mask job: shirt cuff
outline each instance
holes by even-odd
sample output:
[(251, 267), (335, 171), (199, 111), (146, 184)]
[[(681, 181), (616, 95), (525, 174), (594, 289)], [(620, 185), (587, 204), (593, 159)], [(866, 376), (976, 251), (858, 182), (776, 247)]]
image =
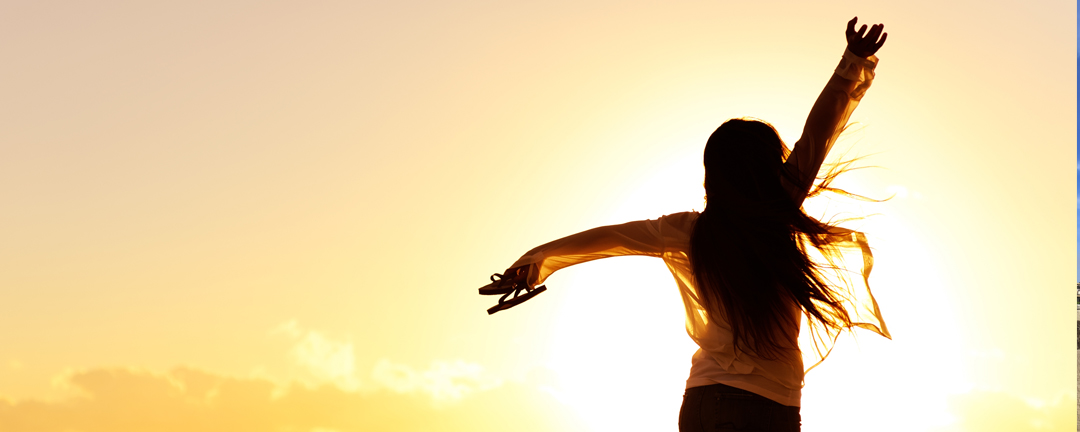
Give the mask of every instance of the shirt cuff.
[(836, 68), (835, 72), (842, 77), (854, 81), (872, 80), (874, 76), (874, 69), (879, 59), (874, 55), (864, 58), (856, 55), (846, 48), (840, 63)]
[(868, 88), (875, 77), (874, 70), (879, 59), (873, 55), (864, 58), (856, 55), (846, 48), (840, 62), (835, 71), (836, 75), (856, 83), (855, 87), (851, 94), (855, 100), (859, 100)]

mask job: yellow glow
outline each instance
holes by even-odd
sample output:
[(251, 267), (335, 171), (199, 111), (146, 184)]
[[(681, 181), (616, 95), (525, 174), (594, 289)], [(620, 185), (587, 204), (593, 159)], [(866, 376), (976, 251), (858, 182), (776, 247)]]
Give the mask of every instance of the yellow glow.
[(808, 376), (803, 409), (804, 431), (1006, 431), (1071, 429), (1075, 399), (1070, 335), (1075, 231), (1073, 161), (1076, 139), (1075, 2), (906, 3), (851, 6), (826, 2), (706, 2), (630, 3), (600, 0), (581, 2), (361, 2), (315, 3), (165, 2), (15, 2), (0, 17), (6, 68), (0, 68), (4, 123), (0, 149), (0, 385), (0, 426), (39, 424), (43, 431), (218, 430), (366, 431), (371, 430), (525, 431), (673, 430), (694, 345), (685, 334), (676, 287), (659, 259), (617, 258), (568, 269), (551, 277), (547, 294), (492, 317), (483, 312), (496, 301), (474, 290), (537, 244), (593, 227), (702, 208), (700, 154), (707, 136), (724, 119), (749, 116), (771, 121), (790, 144), (797, 138), (808, 110), (842, 53), (842, 27), (851, 15), (888, 25), (875, 85), (852, 117), (862, 126), (836, 146), (885, 169), (852, 172), (840, 185), (875, 198), (898, 194), (889, 203), (851, 205), (854, 214), (881, 213), (854, 224), (868, 233), (877, 261), (871, 281), (894, 340), (844, 339), (827, 362)]
[[(689, 370), (691, 356), (697, 347), (685, 332), (682, 302), (670, 274), (661, 260), (645, 257), (619, 257), (569, 269), (549, 279), (547, 285), (565, 291), (553, 323), (548, 364), (558, 377), (557, 397), (576, 410), (592, 430), (670, 430), (677, 421), (681, 400), (681, 396)], [(688, 204), (701, 203), (701, 197), (692, 185), (696, 182), (700, 185), (700, 173), (682, 169), (684, 158), (677, 154), (675, 163), (665, 163), (655, 172), (645, 173), (632, 180), (626, 196), (614, 195), (607, 199), (614, 210), (610, 218), (617, 221), (642, 218), (658, 208), (685, 209)], [(665, 193), (678, 190), (686, 193)]]
[(690, 365), (689, 358), (697, 348), (686, 334), (683, 325), (681, 301), (666, 269), (659, 260), (638, 257), (613, 259), (550, 281), (574, 292), (565, 294), (552, 330), (549, 366), (558, 377), (557, 397), (576, 410), (593, 430), (670, 429), (677, 421), (682, 392)]

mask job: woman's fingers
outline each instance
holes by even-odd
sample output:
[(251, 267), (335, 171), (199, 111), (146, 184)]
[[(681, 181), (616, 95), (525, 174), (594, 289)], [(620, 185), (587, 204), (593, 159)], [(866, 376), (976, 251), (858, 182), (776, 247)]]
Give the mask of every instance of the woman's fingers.
[(887, 37), (887, 33), (883, 33), (880, 40), (874, 47), (875, 52), (883, 46)]
[(849, 49), (864, 56), (871, 55), (882, 47), (888, 34), (883, 32), (884, 24), (875, 24), (869, 27), (864, 24), (856, 32), (857, 16), (848, 22), (847, 28), (845, 33), (849, 44)]
[(508, 275), (514, 282), (519, 283), (525, 283), (528, 275), (527, 266), (520, 266), (507, 271)]
[(877, 24), (872, 26), (869, 32), (866, 37), (871, 43), (876, 43), (881, 34), (883, 30), (883, 24)]
[(872, 55), (881, 48), (889, 34), (885, 32), (885, 24), (877, 24), (867, 27), (864, 23), (859, 29), (859, 31), (855, 31), (855, 24), (859, 24), (859, 16), (854, 16), (848, 23), (848, 27), (845, 31), (845, 35), (848, 40), (848, 49), (852, 52), (864, 56)]

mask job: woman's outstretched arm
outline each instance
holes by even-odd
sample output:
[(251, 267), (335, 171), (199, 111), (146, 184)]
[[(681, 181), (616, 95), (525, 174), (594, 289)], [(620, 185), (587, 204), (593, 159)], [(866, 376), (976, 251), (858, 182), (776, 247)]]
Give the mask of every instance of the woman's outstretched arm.
[(504, 276), (532, 286), (538, 285), (554, 272), (565, 267), (598, 259), (619, 256), (632, 255), (661, 256), (664, 246), (660, 231), (660, 220), (643, 220), (616, 225), (598, 227), (562, 238), (537, 247), (524, 254), (505, 272)]
[(839, 134), (844, 128), (850, 116), (873, 79), (877, 59), (874, 55), (885, 42), (887, 34), (883, 33), (883, 24), (872, 25), (867, 33), (867, 26), (863, 25), (859, 30), (855, 30), (857, 17), (848, 22), (846, 33), (847, 45), (843, 58), (809, 113), (803, 132), (784, 165), (794, 179), (792, 184), (787, 178), (784, 183), (795, 202), (800, 205), (806, 197), (828, 152)]

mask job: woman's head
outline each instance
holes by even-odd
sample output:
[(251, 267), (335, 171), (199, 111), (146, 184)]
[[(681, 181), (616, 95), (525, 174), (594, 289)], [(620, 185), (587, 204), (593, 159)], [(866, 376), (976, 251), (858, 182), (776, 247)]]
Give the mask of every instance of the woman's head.
[(774, 195), (780, 186), (783, 162), (789, 151), (773, 127), (763, 121), (740, 119), (731, 119), (722, 124), (709, 138), (704, 153), (705, 179), (705, 188), (708, 196), (717, 197), (730, 197), (734, 193), (740, 198), (755, 201), (768, 199)]

